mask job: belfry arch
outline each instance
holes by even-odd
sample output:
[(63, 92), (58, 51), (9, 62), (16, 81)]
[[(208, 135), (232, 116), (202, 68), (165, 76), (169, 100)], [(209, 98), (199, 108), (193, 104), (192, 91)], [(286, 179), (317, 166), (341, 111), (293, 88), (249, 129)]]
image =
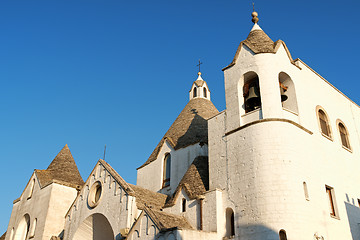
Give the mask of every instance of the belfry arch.
[(97, 240), (110, 239), (108, 240), (114, 239), (114, 233), (110, 224), (106, 217), (104, 215), (97, 213), (94, 214), (89, 216), (81, 223), (81, 224), (76, 231), (74, 235), (73, 240)]
[(287, 97), (288, 98), (284, 101), (282, 101), (282, 107), (290, 111), (297, 114), (298, 113), (298, 109), (296, 93), (294, 84), (290, 76), (284, 72), (280, 72), (278, 78), (279, 76), (280, 94), (282, 94), (282, 91)]

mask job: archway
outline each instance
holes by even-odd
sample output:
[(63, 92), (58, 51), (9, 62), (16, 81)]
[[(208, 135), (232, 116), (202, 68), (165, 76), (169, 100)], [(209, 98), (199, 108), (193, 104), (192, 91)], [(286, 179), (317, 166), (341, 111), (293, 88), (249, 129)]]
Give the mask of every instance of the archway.
[(76, 231), (74, 235), (73, 240), (101, 240), (105, 239), (109, 240), (114, 239), (114, 233), (110, 224), (106, 217), (104, 215), (97, 213), (95, 213), (84, 220)]

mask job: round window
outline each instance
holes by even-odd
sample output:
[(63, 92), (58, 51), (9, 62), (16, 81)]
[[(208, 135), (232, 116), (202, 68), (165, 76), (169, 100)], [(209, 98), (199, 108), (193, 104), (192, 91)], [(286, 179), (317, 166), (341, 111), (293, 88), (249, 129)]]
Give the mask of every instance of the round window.
[(96, 207), (98, 204), (101, 198), (102, 192), (102, 187), (101, 182), (98, 181), (94, 183), (90, 189), (88, 197), (88, 205), (92, 208)]

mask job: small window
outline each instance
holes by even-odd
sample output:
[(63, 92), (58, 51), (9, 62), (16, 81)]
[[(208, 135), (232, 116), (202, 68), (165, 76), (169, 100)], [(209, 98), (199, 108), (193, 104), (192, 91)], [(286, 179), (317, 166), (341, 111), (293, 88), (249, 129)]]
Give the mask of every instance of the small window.
[(194, 87), (193, 92), (193, 97), (194, 99), (197, 95), (197, 89), (198, 88)]
[(303, 186), (304, 190), (305, 199), (309, 201), (310, 199), (309, 200), (309, 195), (308, 191), (307, 184), (306, 182), (303, 182)]
[(326, 192), (328, 200), (330, 211), (330, 215), (333, 217), (338, 217), (336, 205), (334, 189), (331, 187), (326, 185)]
[(286, 231), (283, 229), (282, 228), (279, 232), (279, 234), (280, 240), (287, 240), (287, 238)]
[(37, 223), (37, 219), (35, 218), (31, 227), (30, 235), (29, 238), (33, 238), (35, 236), (35, 232)]
[(343, 123), (339, 122), (338, 124), (340, 136), (342, 144), (342, 146), (348, 149), (350, 149), (350, 145), (349, 141), (348, 132), (346, 128)]
[(234, 212), (231, 208), (227, 208), (226, 211), (226, 237), (230, 237), (235, 236), (235, 229), (234, 216)]
[(89, 191), (88, 198), (88, 205), (92, 208), (96, 207), (99, 203), (102, 193), (102, 185), (100, 181), (96, 181), (91, 187)]
[(204, 98), (207, 98), (207, 90), (204, 86), (203, 91)]
[(163, 173), (163, 187), (166, 187), (170, 185), (170, 180), (171, 164), (171, 156), (168, 152), (165, 156), (164, 160)]
[(184, 197), (182, 200), (182, 212), (186, 212), (186, 200)]
[(330, 138), (331, 138), (331, 132), (329, 122), (327, 117), (324, 111), (320, 109), (319, 108), (318, 113), (319, 121), (321, 133)]
[(31, 182), (29, 188), (29, 193), (27, 199), (30, 199), (32, 197), (35, 184), (35, 177)]

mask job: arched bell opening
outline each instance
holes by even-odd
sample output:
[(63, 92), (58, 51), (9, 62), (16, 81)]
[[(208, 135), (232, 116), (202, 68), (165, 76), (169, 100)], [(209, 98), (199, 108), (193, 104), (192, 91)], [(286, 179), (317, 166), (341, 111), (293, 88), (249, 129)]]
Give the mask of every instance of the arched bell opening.
[(292, 112), (296, 114), (298, 114), (298, 108), (296, 95), (295, 88), (294, 84), (289, 75), (283, 72), (279, 72), (279, 87), (281, 98), (282, 106), (283, 108)]
[(76, 231), (74, 235), (73, 240), (97, 240), (110, 239), (108, 240), (114, 239), (114, 233), (110, 224), (106, 217), (103, 215), (98, 213), (94, 213), (96, 214), (91, 215), (84, 220), (81, 224)]
[(249, 72), (245, 74), (244, 75), (243, 82), (243, 86), (242, 90), (243, 94), (243, 103), (242, 107), (243, 107), (245, 113), (248, 113), (256, 110), (261, 108), (261, 101), (260, 90), (259, 79), (258, 75), (254, 72)]

